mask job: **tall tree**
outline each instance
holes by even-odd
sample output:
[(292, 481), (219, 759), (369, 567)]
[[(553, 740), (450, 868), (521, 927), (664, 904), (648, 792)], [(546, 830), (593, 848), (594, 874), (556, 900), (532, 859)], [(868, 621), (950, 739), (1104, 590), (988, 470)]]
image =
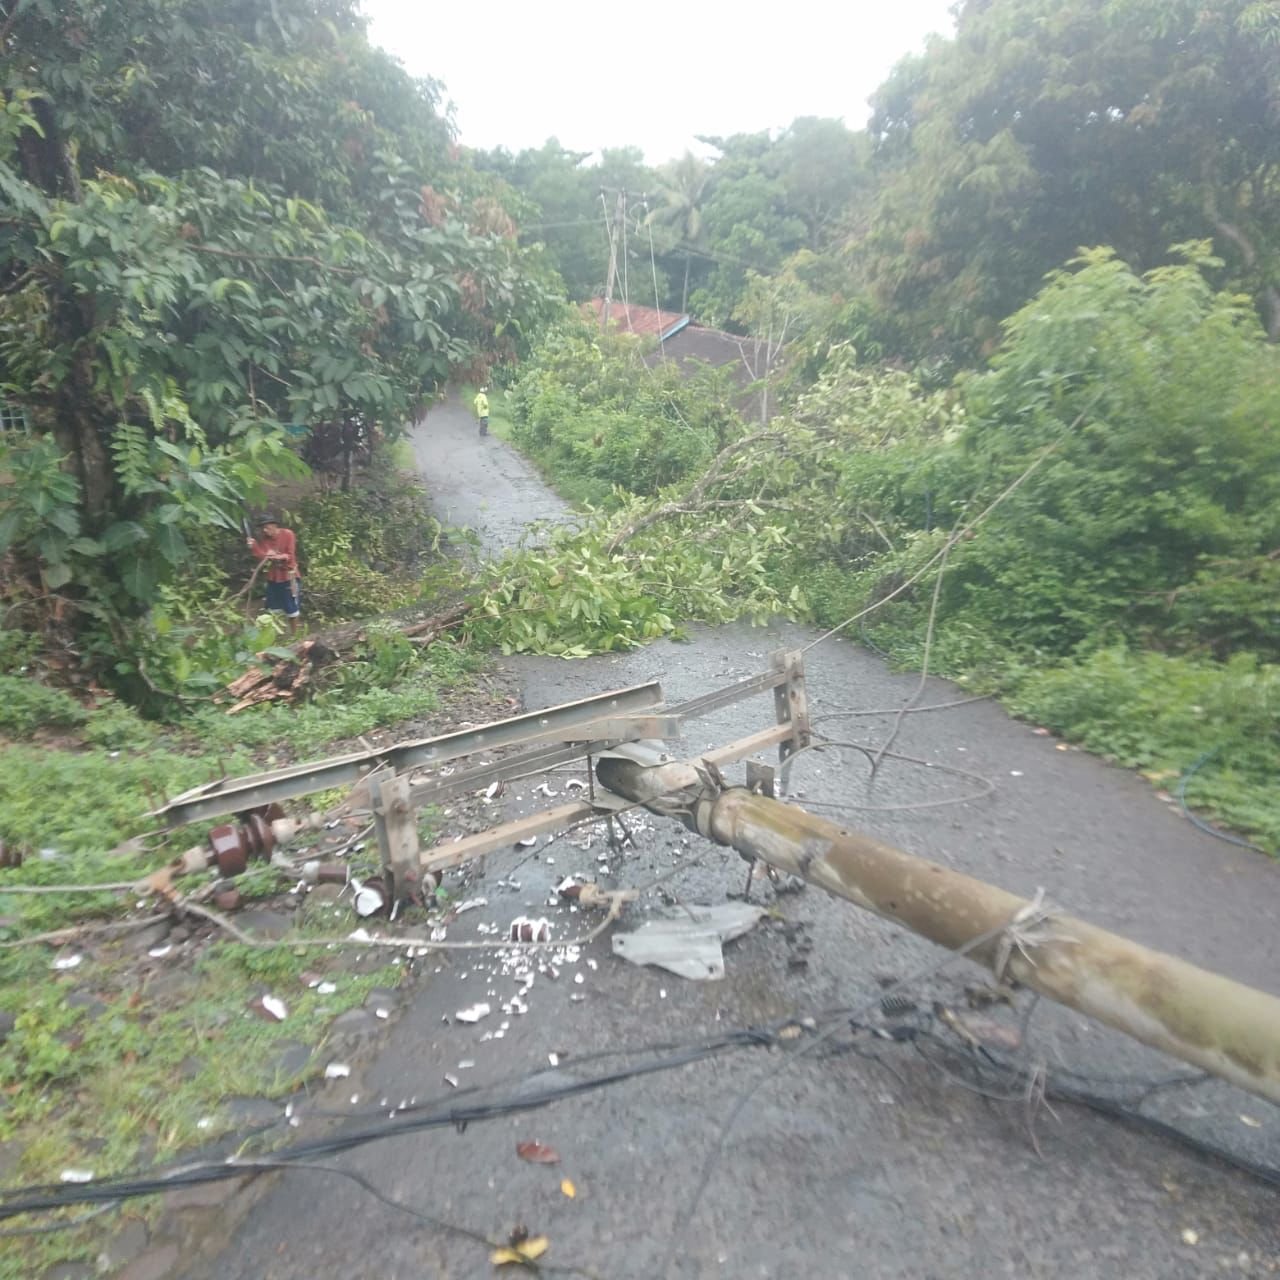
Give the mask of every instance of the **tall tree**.
[(879, 192), (861, 257), (883, 304), (913, 323), (919, 350), (951, 350), (966, 358), (996, 344), (999, 321), (1029, 296), (1042, 276), (1084, 244), (1111, 244), (1139, 267), (1159, 263), (1172, 243), (1212, 233), (1239, 282), (1257, 296), (1272, 337), (1280, 335), (1280, 256), (1274, 251), (1280, 219), (1280, 4), (1268, 0), (972, 0), (961, 8), (955, 41), (936, 41), (924, 55), (905, 61), (876, 96), (872, 127)]
[(6, 470), (20, 479), (0, 499), (0, 549), (16, 545), (49, 591), (77, 588), (110, 609), (145, 607), (154, 587), (187, 559), (189, 530), (207, 521), (232, 525), (265, 471), (296, 464), (285, 444), (285, 424), (381, 422), (394, 429), (456, 367), (499, 345), (498, 326), (539, 303), (500, 210), (450, 154), (451, 142), (429, 83), (415, 81), (366, 42), (353, 0), (276, 0), (266, 9), (247, 0), (12, 0), (0, 26), (5, 111), (0, 112), (0, 186), (9, 207), (0, 222), (0, 392), (23, 405), (35, 433), (30, 443), (6, 446)]
[(703, 245), (703, 206), (710, 177), (710, 169), (706, 162), (687, 151), (683, 156), (666, 167), (660, 174), (659, 205), (648, 214), (649, 225), (666, 228), (675, 240), (674, 250), (684, 253), (684, 278), (680, 308), (681, 312), (687, 311), (690, 269), (693, 254)]

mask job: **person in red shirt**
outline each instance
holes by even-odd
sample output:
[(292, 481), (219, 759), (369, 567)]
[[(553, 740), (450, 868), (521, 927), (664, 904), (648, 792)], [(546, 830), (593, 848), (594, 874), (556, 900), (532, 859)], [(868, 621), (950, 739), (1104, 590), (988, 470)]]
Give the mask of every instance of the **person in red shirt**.
[(247, 538), (247, 546), (256, 559), (266, 561), (266, 608), (270, 611), (283, 612), (288, 619), (291, 634), (296, 634), (300, 615), (300, 583), (296, 554), (296, 537), (292, 530), (282, 526), (274, 516), (264, 516), (259, 522), (259, 538)]

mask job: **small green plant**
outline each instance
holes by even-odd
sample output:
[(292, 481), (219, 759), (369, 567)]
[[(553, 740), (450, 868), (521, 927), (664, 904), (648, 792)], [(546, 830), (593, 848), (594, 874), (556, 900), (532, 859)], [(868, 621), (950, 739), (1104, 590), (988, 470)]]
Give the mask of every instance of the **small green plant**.
[(1280, 667), (1241, 654), (1225, 664), (1152, 653), (1139, 653), (1118, 645), (1056, 667), (1025, 675), (1011, 700), (1014, 710), (1126, 766), (1140, 768), (1169, 788), (1200, 759), (1212, 755), (1196, 778), (1191, 801), (1280, 853), (1280, 800), (1273, 782), (1280, 773)]
[(65, 692), (40, 685), (30, 679), (0, 674), (0, 732), (14, 737), (25, 737), (42, 728), (68, 729), (82, 725), (87, 720), (87, 712), (77, 701)]
[(12, 629), (0, 629), (0, 674), (22, 674), (38, 654), (40, 647), (40, 636), (35, 633)]

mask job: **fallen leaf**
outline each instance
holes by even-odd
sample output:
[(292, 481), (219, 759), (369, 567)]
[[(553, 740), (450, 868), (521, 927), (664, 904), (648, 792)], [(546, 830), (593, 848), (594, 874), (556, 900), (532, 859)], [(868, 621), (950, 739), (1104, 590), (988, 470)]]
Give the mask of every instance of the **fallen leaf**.
[(560, 1185), (560, 1189), (563, 1195), (571, 1199), (576, 1198), (576, 1188), (574, 1183), (568, 1179), (563, 1179)]
[(539, 1164), (556, 1164), (560, 1162), (560, 1156), (557, 1150), (552, 1147), (534, 1141), (518, 1142), (516, 1148), (518, 1156), (527, 1162)]
[(549, 1247), (549, 1239), (544, 1235), (526, 1239), (511, 1247), (505, 1247), (494, 1250), (490, 1258), (492, 1264), (496, 1266), (511, 1264), (522, 1265), (529, 1262), (535, 1261), (543, 1255)]

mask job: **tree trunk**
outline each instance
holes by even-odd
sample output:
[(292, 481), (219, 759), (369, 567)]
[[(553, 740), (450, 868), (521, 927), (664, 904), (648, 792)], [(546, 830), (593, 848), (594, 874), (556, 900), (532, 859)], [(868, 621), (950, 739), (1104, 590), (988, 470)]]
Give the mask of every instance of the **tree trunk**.
[(59, 343), (75, 351), (65, 378), (54, 389), (52, 396), (57, 439), (71, 455), (73, 471), (80, 483), (83, 508), (89, 530), (99, 531), (111, 509), (114, 485), (114, 474), (96, 406), (93, 378), (93, 351), (90, 345), (93, 300), (72, 298), (64, 293), (56, 298), (53, 312)]
[[(1246, 268), (1252, 271), (1258, 267), (1258, 254), (1256, 246), (1240, 226), (1224, 217), (1219, 209), (1212, 181), (1207, 180), (1204, 202), (1205, 211), (1218, 234), (1233, 243), (1240, 252)], [(1269, 339), (1273, 342), (1280, 342), (1280, 287), (1265, 278), (1265, 268), (1264, 277), (1259, 286), (1263, 323)]]
[(682, 295), (681, 312), (682, 315), (687, 312), (687, 305), (691, 258), (690, 254), (686, 252), (686, 262)]

